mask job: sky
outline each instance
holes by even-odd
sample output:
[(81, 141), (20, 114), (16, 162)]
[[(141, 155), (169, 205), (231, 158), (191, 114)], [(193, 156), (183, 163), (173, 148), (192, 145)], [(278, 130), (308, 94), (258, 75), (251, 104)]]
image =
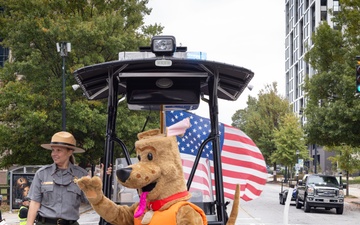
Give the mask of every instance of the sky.
[[(274, 82), (278, 82), (278, 94), (285, 96), (285, 79), (284, 52), (285, 26), (284, 1), (276, 0), (187, 0), (149, 0), (148, 7), (152, 8), (151, 14), (145, 17), (145, 24), (152, 24), (157, 23), (164, 26), (163, 35), (175, 35), (177, 46), (186, 46), (189, 52), (206, 52), (207, 60), (230, 64), (246, 68), (254, 72), (254, 77), (249, 83), (254, 87), (251, 91), (247, 88), (236, 101), (228, 101), (219, 99), (219, 121), (226, 124), (231, 125), (231, 118), (237, 110), (246, 108), (248, 96), (256, 97), (265, 86)], [(199, 108), (191, 112), (204, 117), (209, 117), (207, 104), (201, 101)]]

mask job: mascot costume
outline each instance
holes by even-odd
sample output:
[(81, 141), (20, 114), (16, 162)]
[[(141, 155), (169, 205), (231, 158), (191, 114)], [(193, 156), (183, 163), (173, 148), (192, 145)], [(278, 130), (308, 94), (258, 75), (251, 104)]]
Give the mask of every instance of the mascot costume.
[[(146, 131), (138, 134), (138, 140), (135, 144), (137, 157), (139, 162), (116, 171), (117, 180), (125, 187), (137, 189), (140, 197), (140, 201), (130, 206), (124, 205), (118, 205), (106, 197), (102, 191), (102, 182), (99, 177), (86, 177), (76, 180), (77, 184), (84, 193), (95, 211), (106, 221), (114, 225), (139, 225), (143, 224), (156, 225), (162, 224), (171, 225), (198, 225), (202, 224), (207, 225), (207, 219), (202, 209), (188, 201), (192, 195), (187, 190), (186, 183), (183, 172), (176, 136), (184, 133), (184, 130), (190, 126), (189, 119), (184, 120), (167, 128), (167, 135), (161, 133), (159, 129)], [(238, 211), (240, 190), (239, 185), (237, 185), (233, 207), (227, 225), (234, 225)]]

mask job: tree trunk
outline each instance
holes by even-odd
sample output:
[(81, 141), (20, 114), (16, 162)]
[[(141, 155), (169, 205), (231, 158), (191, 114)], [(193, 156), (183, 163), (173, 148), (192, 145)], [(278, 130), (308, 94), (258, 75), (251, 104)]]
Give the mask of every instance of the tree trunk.
[(277, 182), (277, 178), (276, 167), (276, 163), (274, 163), (273, 166), (274, 170), (273, 168), (273, 182)]
[(346, 185), (347, 183), (346, 188), (346, 196), (349, 196), (350, 195), (349, 190), (349, 174), (347, 170), (346, 172)]

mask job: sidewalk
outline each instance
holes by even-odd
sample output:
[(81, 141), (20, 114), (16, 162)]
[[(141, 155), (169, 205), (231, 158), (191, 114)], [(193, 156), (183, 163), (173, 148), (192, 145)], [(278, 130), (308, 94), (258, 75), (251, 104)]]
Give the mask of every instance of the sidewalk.
[[(350, 185), (349, 188), (349, 196), (347, 197), (345, 197), (345, 202), (355, 204), (359, 206), (360, 206), (360, 184), (353, 184), (355, 185)], [(346, 192), (345, 193), (346, 195)]]

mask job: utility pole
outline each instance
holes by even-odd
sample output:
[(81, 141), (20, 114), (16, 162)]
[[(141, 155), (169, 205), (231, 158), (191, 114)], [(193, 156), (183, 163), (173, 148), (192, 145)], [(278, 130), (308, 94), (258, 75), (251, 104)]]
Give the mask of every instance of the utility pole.
[(56, 43), (57, 49), (57, 50), (62, 58), (62, 130), (65, 131), (66, 131), (66, 96), (65, 89), (66, 85), (65, 66), (65, 59), (68, 55), (68, 52), (71, 52), (71, 43), (65, 42), (59, 42), (61, 43)]
[(317, 174), (317, 145), (315, 144), (313, 145), (314, 151), (314, 173)]
[(299, 162), (299, 155), (300, 151), (298, 150), (296, 150), (296, 166), (295, 164), (296, 172), (296, 181), (298, 184), (299, 170), (300, 167)]

